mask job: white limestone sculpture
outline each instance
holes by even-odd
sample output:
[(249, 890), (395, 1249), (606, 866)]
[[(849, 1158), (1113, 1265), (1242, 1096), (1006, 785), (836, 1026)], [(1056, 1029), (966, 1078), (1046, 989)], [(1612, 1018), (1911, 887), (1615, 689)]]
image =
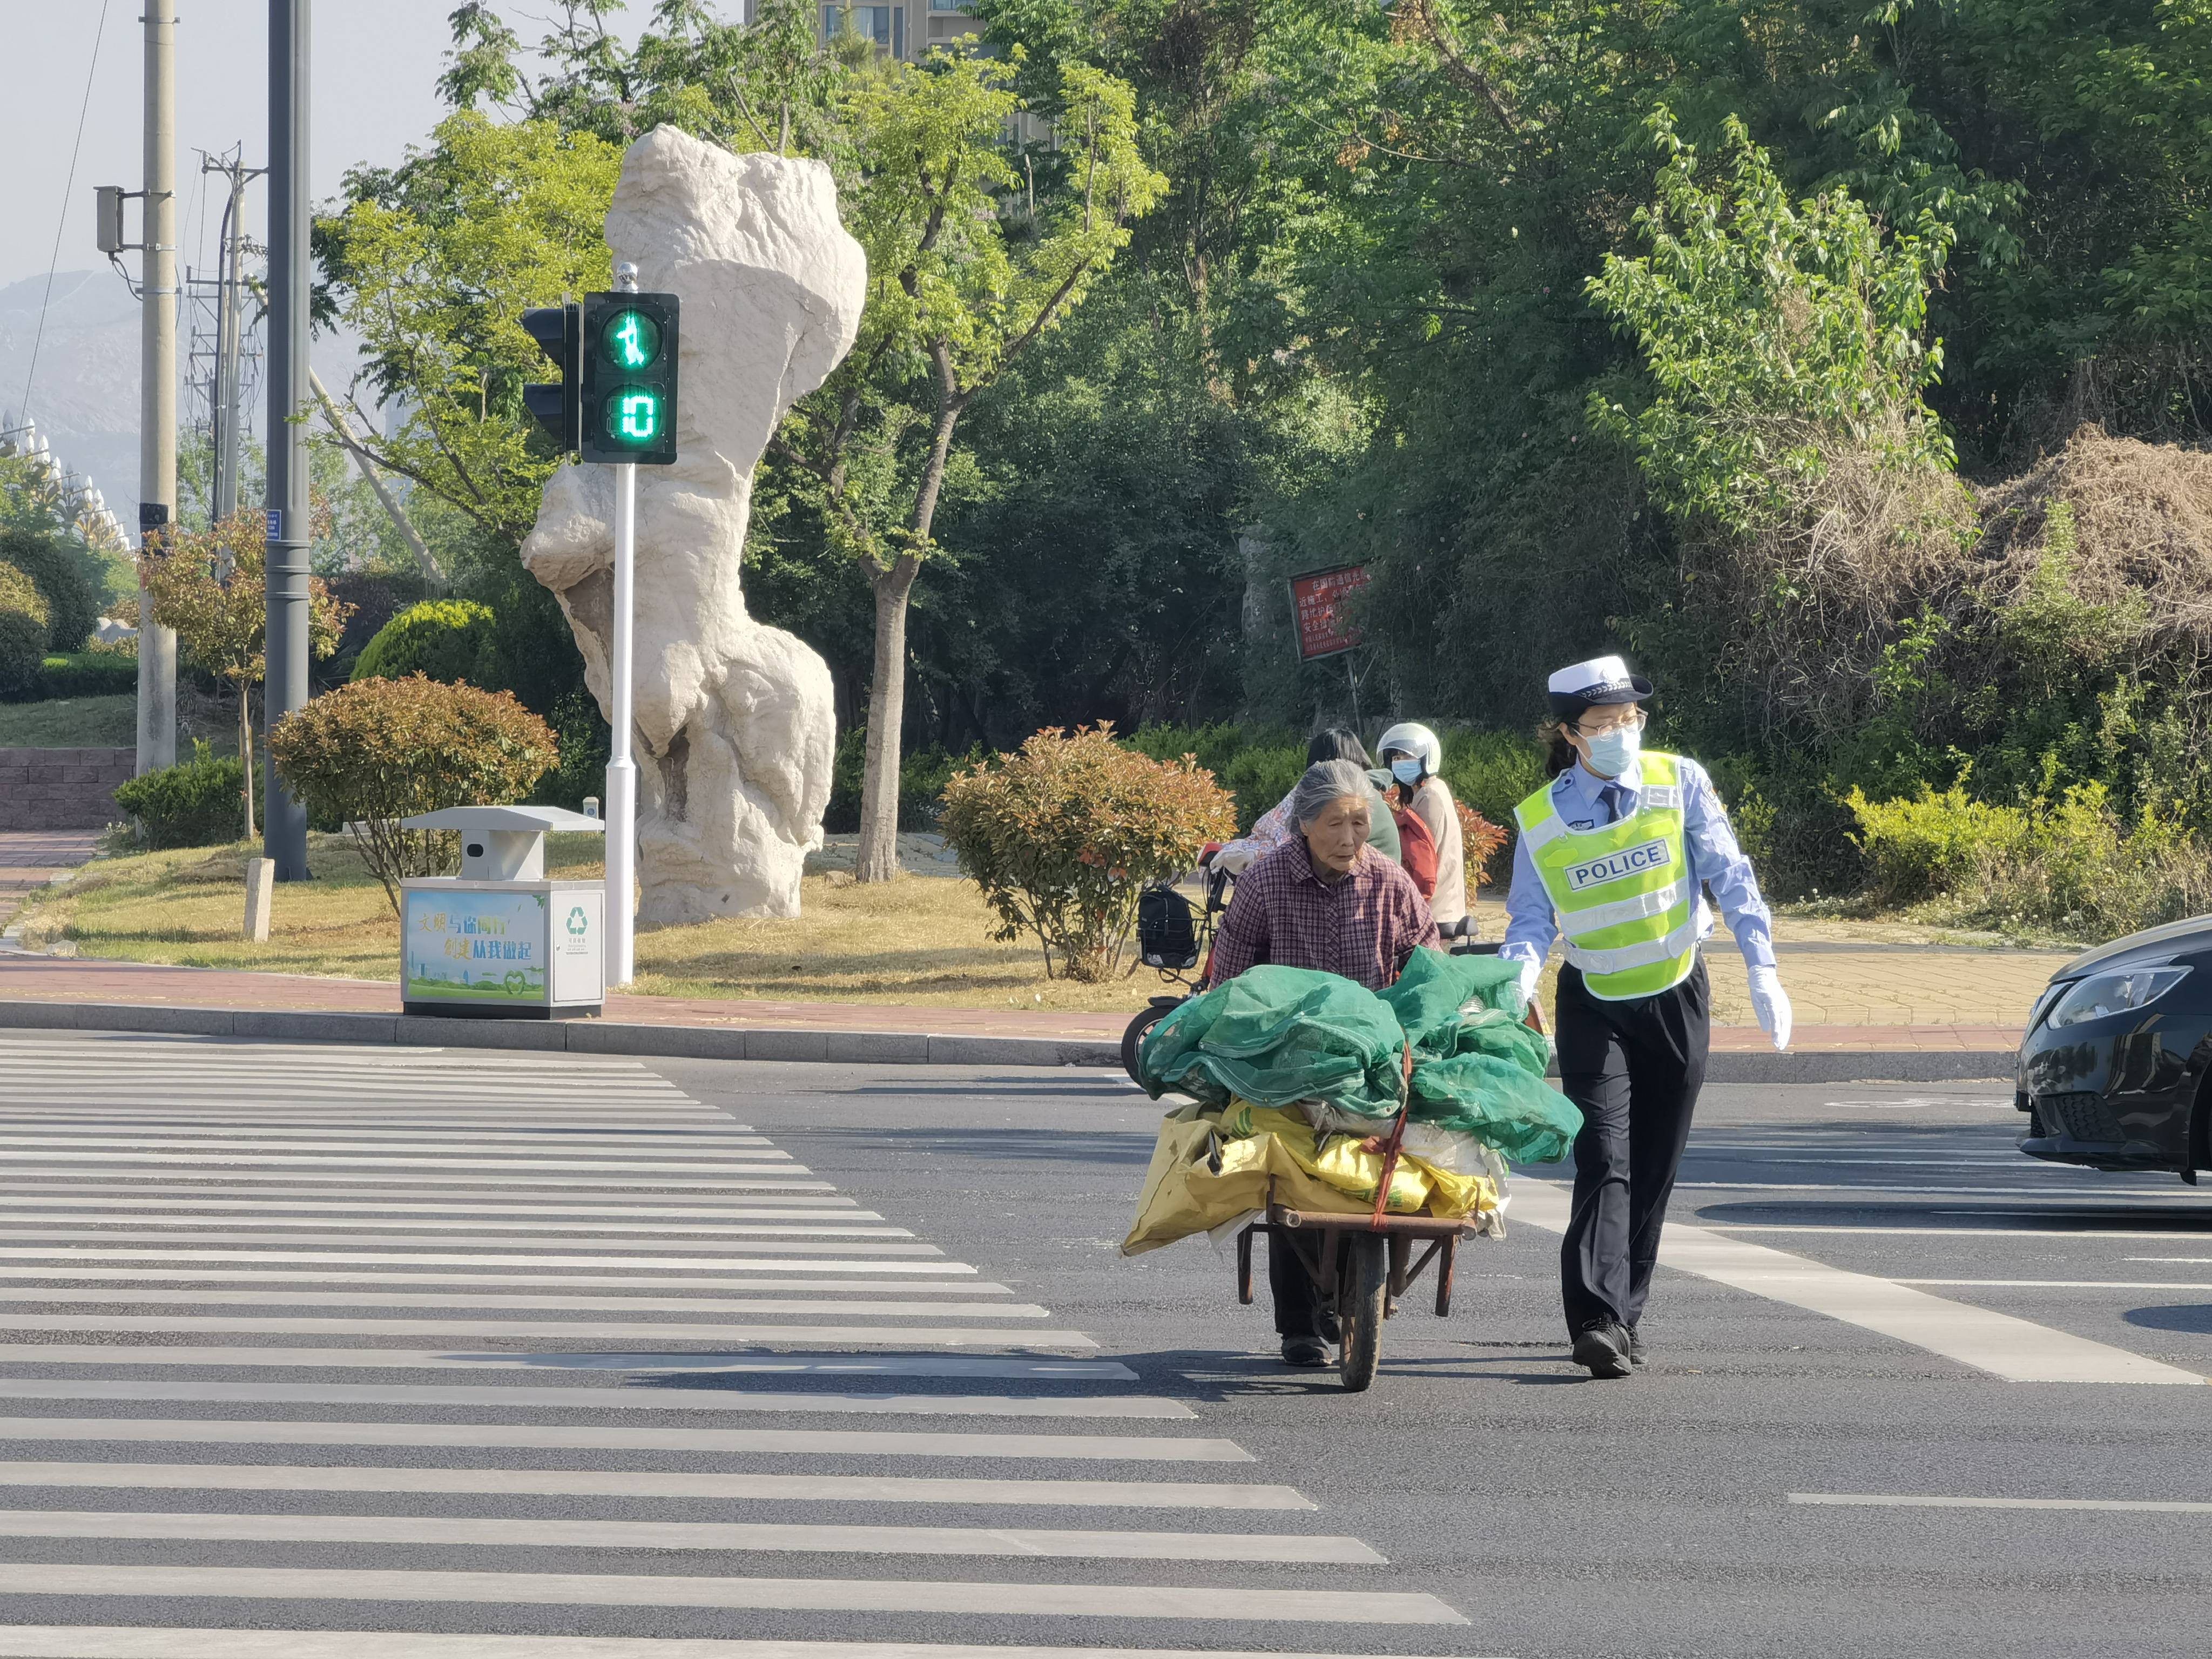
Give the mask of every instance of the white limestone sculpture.
[[(805, 854), (820, 846), (835, 738), (832, 681), (823, 659), (795, 636), (751, 620), (744, 605), (739, 575), (754, 467), (781, 417), (797, 398), (820, 385), (853, 344), (866, 296), (866, 256), (841, 223), (830, 171), (820, 161), (732, 154), (663, 126), (629, 147), (605, 227), (616, 258), (636, 264), (640, 288), (682, 297), (677, 465), (638, 468), (633, 737), (639, 771), (638, 860), (642, 924), (671, 926), (720, 915), (795, 916)], [(557, 595), (585, 659), (587, 683), (605, 712), (610, 706), (607, 636), (612, 595), (612, 468), (570, 465), (553, 474), (521, 556), (527, 568)]]

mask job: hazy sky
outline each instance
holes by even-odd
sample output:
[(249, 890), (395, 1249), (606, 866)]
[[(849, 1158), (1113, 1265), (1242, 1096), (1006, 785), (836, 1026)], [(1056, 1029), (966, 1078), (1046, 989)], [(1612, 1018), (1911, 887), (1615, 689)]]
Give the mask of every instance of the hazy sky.
[[(142, 185), (143, 32), (139, 0), (0, 0), (0, 36), (8, 47), (0, 71), (0, 286), (46, 271), (59, 222), (61, 270), (84, 269), (102, 262), (93, 246), (93, 186), (117, 183), (136, 191)], [(359, 162), (392, 163), (443, 114), (433, 86), (451, 40), (446, 19), (458, 0), (314, 0), (311, 33), (314, 66), (311, 187), (319, 202), (335, 191), (344, 170)], [(210, 264), (222, 206), (219, 194), (203, 196), (197, 150), (222, 151), (243, 138), (248, 165), (265, 165), (268, 0), (177, 0), (177, 165), (182, 259)], [(549, 0), (520, 0), (502, 9), (526, 40), (543, 33), (534, 20), (553, 9)], [(97, 33), (101, 37), (75, 182), (64, 189)], [(257, 240), (266, 237), (266, 199), (258, 187), (248, 196), (247, 226)], [(629, 9), (638, 21), (648, 8), (641, 3)], [(136, 236), (136, 204), (125, 219)]]

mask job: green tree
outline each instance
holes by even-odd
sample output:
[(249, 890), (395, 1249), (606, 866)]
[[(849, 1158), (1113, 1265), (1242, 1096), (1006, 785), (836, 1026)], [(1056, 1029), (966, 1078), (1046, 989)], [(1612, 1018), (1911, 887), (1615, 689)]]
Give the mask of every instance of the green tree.
[(823, 386), (793, 410), (772, 451), (803, 477), (834, 548), (859, 562), (873, 590), (874, 635), (857, 877), (867, 881), (896, 875), (900, 736), (904, 719), (908, 604), (922, 563), (939, 550), (932, 534), (961, 416), (1008, 366), (1080, 304), (1129, 240), (1128, 224), (1149, 210), (1164, 183), (1137, 150), (1133, 94), (1127, 84), (1080, 64), (1066, 67), (1056, 102), (1060, 167), (1042, 189), (1012, 166), (1003, 135), (1023, 109), (1006, 62), (936, 51), (923, 65), (886, 62), (854, 76), (848, 96), (846, 221), (869, 258), (869, 295), (854, 349)]

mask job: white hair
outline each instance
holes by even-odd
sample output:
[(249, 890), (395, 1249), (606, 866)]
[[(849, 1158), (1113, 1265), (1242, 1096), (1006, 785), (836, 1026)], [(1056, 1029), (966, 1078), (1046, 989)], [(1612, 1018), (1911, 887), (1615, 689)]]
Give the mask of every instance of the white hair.
[(1371, 786), (1364, 770), (1351, 761), (1334, 760), (1315, 763), (1306, 770), (1293, 790), (1291, 800), (1291, 817), (1302, 830), (1317, 819), (1339, 799), (1351, 798), (1368, 806)]

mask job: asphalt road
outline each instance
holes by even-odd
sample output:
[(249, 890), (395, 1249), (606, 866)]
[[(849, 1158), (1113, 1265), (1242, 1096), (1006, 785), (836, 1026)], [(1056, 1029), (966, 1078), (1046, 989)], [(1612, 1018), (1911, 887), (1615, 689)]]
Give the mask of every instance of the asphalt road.
[(1277, 1364), (1265, 1304), (1237, 1306), (1229, 1259), (1202, 1242), (1117, 1255), (1159, 1109), (1104, 1073), (621, 1061), (16, 1034), (0, 1046), (0, 1656), (183, 1659), (714, 1659), (799, 1642), (1457, 1655), (2199, 1654), (2211, 1567), (2212, 1200), (2172, 1182), (2051, 1169), (2011, 1151), (2020, 1123), (2001, 1085), (1709, 1090), (1673, 1216), (1681, 1267), (1663, 1267), (1644, 1328), (1656, 1364), (1628, 1382), (1594, 1383), (1566, 1361), (1556, 1306), (1556, 1170), (1522, 1181), (1507, 1237), (1468, 1244), (1448, 1322), (1409, 1297), (1367, 1395)]

